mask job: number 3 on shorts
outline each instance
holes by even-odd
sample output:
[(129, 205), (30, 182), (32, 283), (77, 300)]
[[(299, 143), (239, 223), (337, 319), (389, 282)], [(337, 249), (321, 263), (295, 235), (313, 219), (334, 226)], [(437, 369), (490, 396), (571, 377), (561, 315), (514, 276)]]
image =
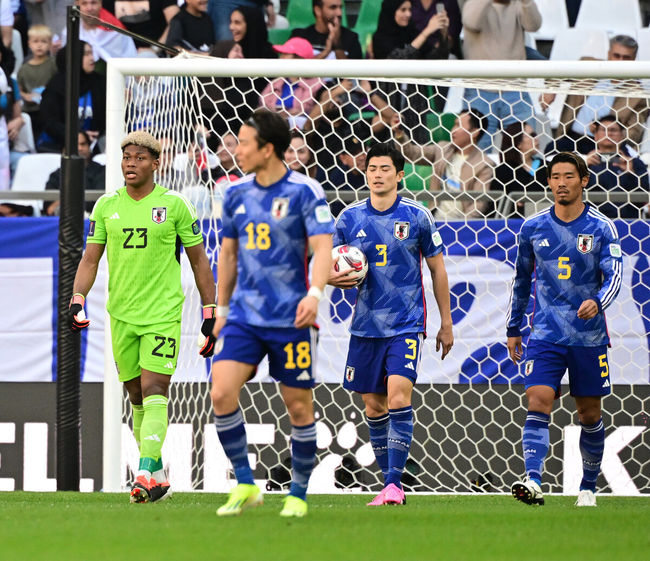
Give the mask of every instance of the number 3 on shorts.
[(408, 354), (405, 354), (405, 358), (408, 359), (412, 360), (416, 358), (417, 354), (417, 340), (413, 339), (405, 339), (405, 342), (408, 348), (412, 352)]

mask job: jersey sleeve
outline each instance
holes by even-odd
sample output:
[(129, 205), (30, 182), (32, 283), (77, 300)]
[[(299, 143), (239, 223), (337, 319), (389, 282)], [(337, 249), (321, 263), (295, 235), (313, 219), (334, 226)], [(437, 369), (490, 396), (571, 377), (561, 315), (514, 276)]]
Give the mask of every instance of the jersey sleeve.
[(175, 206), (177, 215), (176, 218), (176, 231), (184, 247), (193, 247), (203, 242), (200, 225), (198, 218), (197, 212), (193, 204), (182, 194), (171, 191), (172, 195), (178, 199)]
[(331, 213), (321, 186), (317, 183), (314, 185), (305, 186), (302, 209), (303, 218), (308, 238), (309, 237), (322, 234), (332, 234), (334, 231), (334, 225)]
[(221, 236), (234, 239), (238, 238), (233, 219), (232, 190), (227, 190), (224, 196), (222, 208), (221, 225)]
[(614, 300), (617, 296), (620, 290), (622, 281), (622, 254), (620, 240), (613, 224), (608, 223), (608, 227), (604, 229), (603, 239), (601, 245), (599, 259), (599, 265), (603, 278), (603, 282), (596, 298), (600, 313), (607, 308)]
[(511, 288), (510, 303), (507, 321), (507, 337), (517, 337), (521, 335), (521, 326), (523, 319), (530, 297), (532, 282), (532, 277), (535, 261), (533, 247), (530, 238), (529, 230), (524, 223), (520, 232), (519, 237), (518, 251), (515, 266), (515, 273)]
[(336, 247), (340, 245), (344, 245), (348, 243), (347, 228), (347, 222), (348, 214), (343, 210), (339, 215), (334, 225), (333, 246)]
[(102, 196), (96, 201), (89, 219), (90, 223), (86, 243), (106, 244), (107, 238), (103, 212), (103, 207), (106, 201), (106, 196)]
[(433, 217), (431, 213), (428, 209), (424, 209), (418, 213), (418, 222), (420, 238), (420, 243), (423, 256), (427, 258), (435, 256), (443, 251), (443, 244), (442, 239), (438, 231)]

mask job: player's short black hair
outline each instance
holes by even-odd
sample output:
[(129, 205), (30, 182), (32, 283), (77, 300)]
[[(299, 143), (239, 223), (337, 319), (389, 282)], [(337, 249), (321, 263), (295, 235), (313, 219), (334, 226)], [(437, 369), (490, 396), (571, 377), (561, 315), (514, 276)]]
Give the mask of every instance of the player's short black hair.
[(257, 133), (257, 141), (259, 148), (268, 143), (273, 145), (275, 153), (280, 160), (284, 160), (284, 154), (291, 142), (291, 134), (287, 120), (278, 113), (269, 110), (265, 108), (258, 108), (243, 124), (251, 127), (255, 129)]
[(402, 153), (391, 143), (375, 143), (368, 151), (366, 157), (366, 165), (368, 165), (372, 157), (379, 157), (386, 156), (390, 158), (398, 173), (404, 169), (405, 159)]
[(554, 156), (547, 166), (547, 177), (550, 179), (552, 172), (553, 166), (558, 163), (566, 163), (573, 164), (578, 172), (580, 179), (582, 179), (589, 176), (589, 170), (583, 157), (578, 154), (571, 152), (560, 152)]
[(488, 117), (481, 112), (476, 109), (472, 108), (468, 108), (461, 111), (458, 116), (460, 118), (464, 114), (468, 114), (470, 126), (472, 127), (472, 131), (479, 130), (479, 134), (476, 139), (476, 141), (480, 140), (485, 133), (488, 127)]

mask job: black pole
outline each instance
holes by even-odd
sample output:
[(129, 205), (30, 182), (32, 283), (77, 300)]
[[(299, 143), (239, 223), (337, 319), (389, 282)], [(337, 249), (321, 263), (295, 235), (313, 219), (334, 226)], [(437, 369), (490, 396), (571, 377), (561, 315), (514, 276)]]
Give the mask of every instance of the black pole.
[(84, 160), (78, 156), (78, 130), (79, 80), (81, 68), (81, 48), (79, 40), (79, 9), (70, 5), (67, 9), (66, 81), (66, 102), (65, 145), (61, 168), (62, 174), (59, 232), (58, 299), (57, 358), (57, 412), (56, 445), (57, 490), (78, 491), (81, 473), (80, 418), (80, 335), (69, 330), (67, 319), (67, 311), (73, 288), (74, 277), (83, 252), (84, 210)]

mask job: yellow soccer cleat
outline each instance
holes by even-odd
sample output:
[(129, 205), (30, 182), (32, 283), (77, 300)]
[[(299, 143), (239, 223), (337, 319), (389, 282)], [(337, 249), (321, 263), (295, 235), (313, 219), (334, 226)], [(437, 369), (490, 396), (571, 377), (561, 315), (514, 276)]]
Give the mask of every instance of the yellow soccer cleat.
[(217, 516), (234, 516), (239, 515), (246, 509), (263, 504), (263, 494), (257, 485), (251, 484), (238, 484), (231, 492), (227, 502), (217, 510)]
[(280, 516), (285, 517), (303, 517), (307, 514), (308, 508), (306, 501), (292, 495), (288, 495), (284, 500), (284, 506), (281, 512), (280, 511)]

